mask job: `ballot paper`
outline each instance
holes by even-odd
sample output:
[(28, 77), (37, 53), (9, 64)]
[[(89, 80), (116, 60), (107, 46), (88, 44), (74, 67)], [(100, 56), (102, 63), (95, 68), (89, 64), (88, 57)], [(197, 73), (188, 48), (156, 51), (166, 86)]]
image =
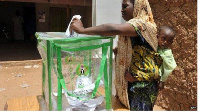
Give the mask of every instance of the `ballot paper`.
[(73, 110), (77, 110), (88, 111), (94, 111), (96, 107), (102, 103), (104, 99), (104, 96), (99, 96), (99, 97), (85, 101), (81, 101), (73, 97), (68, 97), (68, 99), (67, 99), (70, 104), (70, 107), (65, 110), (71, 110), (69, 111)]
[(69, 31), (71, 23), (74, 18), (81, 19), (81, 16), (79, 15), (74, 15), (71, 20), (66, 31), (65, 35), (68, 37), (74, 37), (79, 35), (77, 33), (73, 31), (70, 33), (70, 31)]
[[(78, 99), (77, 97), (69, 96), (67, 93), (67, 91), (65, 91), (65, 95), (67, 99), (70, 106), (70, 107), (65, 110), (67, 110), (72, 111), (70, 110), (75, 110), (90, 111), (94, 111), (97, 106), (101, 104), (104, 100), (104, 96), (100, 96), (92, 99), (90, 99), (93, 89), (94, 91), (95, 86), (94, 82), (93, 84), (85, 86), (86, 87), (80, 88), (76, 88), (75, 91), (71, 92), (73, 91), (68, 91), (68, 92), (77, 96), (80, 96), (83, 100)], [(100, 85), (103, 85), (103, 81), (101, 79), (100, 81)], [(89, 100), (84, 100), (84, 99), (88, 99)]]

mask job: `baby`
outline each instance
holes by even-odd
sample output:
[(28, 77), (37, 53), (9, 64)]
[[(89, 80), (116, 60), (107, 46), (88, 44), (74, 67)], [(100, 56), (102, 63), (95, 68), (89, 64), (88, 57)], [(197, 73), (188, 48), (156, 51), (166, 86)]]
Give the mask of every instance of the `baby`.
[(167, 79), (167, 78), (176, 67), (177, 66), (172, 53), (172, 50), (168, 48), (172, 45), (172, 44), (176, 33), (174, 29), (172, 27), (168, 26), (162, 26), (159, 31), (158, 36), (158, 52), (163, 60), (162, 64), (159, 69), (159, 75), (161, 76), (160, 80), (159, 87), (160, 90), (164, 89), (164, 84)]
[[(159, 31), (157, 36), (158, 38), (158, 53), (162, 59), (161, 65), (159, 69), (160, 80), (159, 83), (159, 87), (161, 90), (164, 89), (164, 82), (165, 82), (167, 78), (170, 74), (176, 67), (177, 66), (172, 53), (171, 49), (168, 48), (172, 45), (172, 44), (176, 33), (174, 29), (169, 26), (162, 26)], [(139, 77), (141, 80), (143, 76), (134, 76), (130, 73), (126, 71), (125, 73), (126, 75), (125, 79), (130, 82), (138, 81), (138, 78), (135, 77)], [(116, 48), (114, 49), (113, 50), (114, 54), (117, 55), (117, 48)], [(143, 77), (143, 81), (147, 81), (149, 80), (145, 80)], [(147, 75), (149, 74), (146, 75), (150, 78), (152, 77)]]

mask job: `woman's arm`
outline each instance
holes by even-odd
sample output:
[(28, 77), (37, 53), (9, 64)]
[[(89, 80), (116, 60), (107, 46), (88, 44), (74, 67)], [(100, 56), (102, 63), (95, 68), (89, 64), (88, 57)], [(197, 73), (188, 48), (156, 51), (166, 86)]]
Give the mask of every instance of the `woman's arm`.
[(76, 20), (75, 18), (71, 24), (71, 29), (78, 33), (82, 34), (97, 35), (108, 36), (119, 35), (130, 36), (134, 37), (138, 36), (138, 35), (135, 30), (133, 26), (128, 23), (120, 24), (110, 24), (112, 23), (107, 24), (103, 24), (98, 26), (86, 28), (84, 28), (82, 23), (81, 20), (77, 19)]

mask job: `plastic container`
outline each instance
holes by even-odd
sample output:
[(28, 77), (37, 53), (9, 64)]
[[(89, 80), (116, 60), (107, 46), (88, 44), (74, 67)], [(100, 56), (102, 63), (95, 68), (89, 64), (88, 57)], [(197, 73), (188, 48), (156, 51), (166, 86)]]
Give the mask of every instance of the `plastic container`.
[(84, 110), (88, 111), (95, 110), (112, 110), (112, 55), (113, 37), (106, 37), (86, 35), (78, 35), (78, 37), (69, 38), (65, 34), (65, 32), (37, 32), (36, 36), (38, 40), (38, 49), (41, 56), (43, 60), (43, 81), (42, 86), (43, 96), (46, 102), (47, 108), (50, 110)]

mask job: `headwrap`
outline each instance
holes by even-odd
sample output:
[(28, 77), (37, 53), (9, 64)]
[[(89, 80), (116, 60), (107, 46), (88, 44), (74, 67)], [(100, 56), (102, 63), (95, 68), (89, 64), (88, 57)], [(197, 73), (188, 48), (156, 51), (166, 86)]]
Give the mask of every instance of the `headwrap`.
[[(125, 69), (126, 71), (129, 67), (131, 63), (132, 55), (132, 49), (130, 37), (119, 36), (118, 43), (118, 51), (116, 59), (115, 74), (115, 85), (116, 91), (119, 97), (119, 99), (124, 105), (130, 109), (130, 105), (129, 104), (127, 88), (128, 88), (128, 83), (125, 79), (124, 77)], [(129, 23), (135, 27), (137, 27), (140, 31), (145, 40), (146, 40), (156, 53), (157, 50), (158, 42), (156, 34), (157, 32), (156, 24), (155, 24), (150, 6), (148, 0), (135, 0), (134, 5), (133, 19), (129, 20), (128, 23)]]

